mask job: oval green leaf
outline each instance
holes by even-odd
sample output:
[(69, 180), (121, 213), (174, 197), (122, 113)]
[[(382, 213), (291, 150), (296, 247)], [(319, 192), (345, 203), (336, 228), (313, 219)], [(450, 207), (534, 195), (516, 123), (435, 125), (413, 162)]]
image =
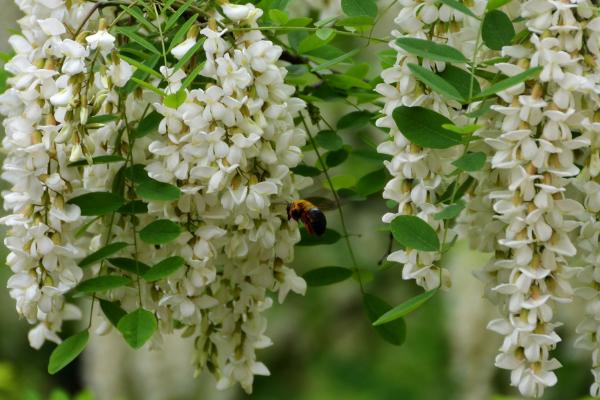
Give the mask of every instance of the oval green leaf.
[(514, 37), (516, 33), (513, 24), (508, 16), (502, 11), (496, 9), (487, 12), (482, 23), (482, 37), (483, 41), (488, 48), (495, 50), (500, 50), (505, 46), (511, 45)]
[(291, 169), (292, 172), (297, 175), (309, 177), (314, 177), (318, 176), (322, 174), (322, 171), (318, 168), (302, 164)]
[[(399, 318), (384, 325), (374, 327), (377, 332), (384, 340), (393, 345), (399, 346), (404, 343), (406, 336), (406, 325), (404, 319)], [(391, 306), (381, 299), (373, 295), (365, 293), (363, 296), (363, 303), (370, 322), (373, 323), (392, 308)]]
[(124, 248), (128, 246), (128, 243), (122, 242), (115, 242), (117, 243), (112, 243), (105, 246), (93, 253), (89, 255), (84, 258), (79, 262), (79, 266), (82, 268), (92, 265), (97, 262), (102, 260), (116, 253)]
[(345, 280), (351, 277), (353, 273), (351, 269), (340, 267), (334, 266), (325, 267), (319, 268), (306, 272), (303, 276), (308, 286), (315, 287), (324, 286), (334, 284)]
[(136, 186), (135, 189), (136, 194), (142, 199), (150, 201), (176, 201), (181, 197), (182, 193), (180, 189), (173, 185), (148, 178)]
[(152, 133), (156, 131), (161, 121), (164, 117), (156, 111), (154, 111), (145, 116), (139, 123), (136, 129), (133, 133), (133, 138), (140, 138)]
[(110, 192), (90, 192), (92, 193), (87, 193), (69, 200), (67, 203), (77, 205), (81, 210), (81, 216), (96, 216), (108, 214), (117, 210), (124, 204), (124, 200), (120, 197)]
[(150, 270), (146, 271), (142, 277), (148, 282), (152, 282), (160, 280), (172, 274), (184, 266), (185, 260), (181, 257), (177, 256), (173, 256), (163, 260), (157, 264), (153, 266)]
[(431, 60), (455, 63), (464, 63), (468, 62), (467, 58), (458, 50), (450, 46), (423, 39), (404, 37), (396, 40), (396, 44), (409, 53), (419, 57)]
[(50, 357), (48, 367), (48, 373), (52, 375), (57, 373), (73, 361), (85, 348), (89, 339), (89, 332), (86, 330), (68, 338), (56, 347), (53, 351)]
[(437, 293), (438, 289), (433, 289), (414, 297), (386, 312), (373, 323), (374, 326), (379, 326), (394, 321), (407, 315), (420, 307), (429, 300)]
[(126, 313), (116, 302), (112, 302), (105, 300), (99, 300), (101, 308), (106, 317), (111, 323), (113, 326), (117, 327), (120, 320)]
[(141, 348), (153, 335), (157, 328), (157, 322), (154, 314), (141, 308), (133, 312), (122, 317), (118, 323), (118, 329), (122, 334), (125, 340), (132, 348), (137, 349)]
[(433, 111), (423, 107), (414, 107), (400, 106), (393, 111), (393, 118), (402, 134), (413, 143), (426, 148), (430, 148), (445, 149), (462, 143), (462, 139), (461, 135), (443, 128), (442, 125), (452, 123), (449, 119)]
[(141, 275), (148, 271), (150, 268), (147, 264), (131, 258), (120, 257), (116, 258), (112, 258), (108, 259), (108, 262), (115, 267), (125, 271), (139, 275)]
[(330, 151), (339, 150), (343, 145), (343, 141), (339, 135), (338, 136), (336, 132), (329, 130), (325, 131), (320, 131), (315, 137), (315, 141), (319, 147), (323, 148), (327, 150), (332, 150)]
[(174, 240), (180, 235), (181, 229), (179, 225), (169, 220), (163, 220), (158, 220), (151, 223), (142, 229), (139, 233), (141, 240), (147, 243), (155, 245), (165, 244)]
[(429, 70), (418, 65), (409, 63), (408, 67), (415, 77), (424, 84), (431, 88), (434, 91), (450, 99), (460, 101), (462, 104), (465, 100), (459, 91), (450, 83), (440, 76)]
[(475, 152), (471, 153), (467, 153), (462, 156), (458, 159), (452, 162), (452, 165), (463, 171), (470, 172), (477, 171), (481, 169), (485, 165), (486, 159), (486, 155), (482, 152)]
[(391, 231), (396, 241), (397, 241), (405, 247), (422, 251), (439, 251), (440, 247), (440, 244), (438, 236), (434, 230), (427, 223), (417, 216), (407, 215), (400, 215), (391, 222)]
[(78, 296), (87, 294), (91, 294), (117, 288), (128, 285), (131, 281), (129, 278), (123, 276), (117, 275), (106, 275), (89, 279), (80, 283), (74, 290), (77, 297)]
[(366, 16), (375, 17), (377, 14), (377, 6), (374, 0), (342, 0), (341, 3), (342, 9), (345, 14), (351, 17), (356, 16)]
[(356, 185), (356, 190), (360, 195), (365, 196), (369, 196), (376, 193), (382, 191), (388, 181), (388, 174), (385, 168), (381, 168), (362, 177), (358, 181)]
[(503, 80), (481, 91), (478, 95), (473, 98), (473, 100), (478, 100), (483, 99), (487, 97), (492, 96), (499, 92), (510, 88), (533, 77), (539, 73), (544, 68), (540, 67), (534, 67), (512, 77)]

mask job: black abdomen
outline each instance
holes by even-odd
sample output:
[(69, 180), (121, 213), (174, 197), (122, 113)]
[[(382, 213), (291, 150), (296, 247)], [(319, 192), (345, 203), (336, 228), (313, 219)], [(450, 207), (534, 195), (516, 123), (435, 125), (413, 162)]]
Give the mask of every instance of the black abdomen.
[(310, 224), (315, 234), (319, 236), (325, 232), (327, 224), (325, 215), (320, 209), (316, 208), (312, 208), (308, 210), (308, 216), (310, 220)]

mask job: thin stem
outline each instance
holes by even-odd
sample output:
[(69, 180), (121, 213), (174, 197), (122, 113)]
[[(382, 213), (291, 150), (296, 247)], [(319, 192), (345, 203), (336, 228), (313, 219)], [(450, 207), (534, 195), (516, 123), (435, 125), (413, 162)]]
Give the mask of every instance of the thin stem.
[[(162, 29), (162, 25), (163, 24), (159, 23), (157, 25), (159, 33), (161, 45), (164, 64), (165, 68), (169, 67), (168, 66), (168, 62), (167, 59), (166, 50), (163, 32)], [(157, 19), (159, 16), (158, 11), (156, 7), (156, 3), (153, 3), (154, 12)]]
[(307, 124), (303, 114), (301, 113), (301, 118), (307, 134), (320, 164), (324, 175), (333, 194), (337, 207), (340, 219), (343, 235), (354, 270), (359, 283), (361, 292), (365, 293), (364, 287), (358, 266), (349, 237), (347, 226), (346, 224), (341, 202), (329, 174), (327, 166), (323, 159)]

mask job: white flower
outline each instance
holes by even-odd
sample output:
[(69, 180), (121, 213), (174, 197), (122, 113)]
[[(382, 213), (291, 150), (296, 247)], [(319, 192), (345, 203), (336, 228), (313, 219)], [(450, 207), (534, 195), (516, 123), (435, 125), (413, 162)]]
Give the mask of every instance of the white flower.
[(113, 49), (116, 38), (112, 35), (106, 30), (100, 30), (92, 35), (87, 36), (86, 40), (92, 50), (99, 49), (102, 54), (105, 55), (109, 54)]
[(176, 46), (171, 50), (171, 54), (177, 59), (180, 60), (189, 50), (195, 46), (197, 42), (196, 38), (187, 38), (187, 39), (183, 41), (183, 42)]

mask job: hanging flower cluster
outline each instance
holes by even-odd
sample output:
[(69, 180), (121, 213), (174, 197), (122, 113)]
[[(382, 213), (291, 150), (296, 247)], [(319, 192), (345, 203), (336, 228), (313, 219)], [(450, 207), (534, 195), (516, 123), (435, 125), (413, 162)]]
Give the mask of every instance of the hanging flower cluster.
[[(226, 4), (176, 32), (167, 54), (125, 26), (113, 29), (128, 12), (99, 11), (103, 4), (60, 1), (19, 2), (26, 16), (19, 21), (23, 33), (9, 39), (17, 55), (6, 64), (10, 87), (0, 98), (0, 110), (6, 117), (3, 147), (7, 153), (2, 176), (12, 187), (2, 195), (10, 214), (1, 220), (10, 230), (5, 242), (9, 249), (8, 263), (14, 274), (7, 283), (20, 315), (36, 326), (29, 333), (30, 345), (39, 349), (46, 339), (58, 343), (63, 320), (82, 318), (80, 309), (70, 301), (73, 295), (89, 294), (102, 306), (95, 309), (103, 321), (96, 332), (103, 334), (116, 325), (128, 343), (137, 348), (150, 339), (158, 346), (161, 334), (181, 329), (184, 335), (195, 337), (197, 371), (209, 369), (221, 390), (237, 383), (251, 393), (254, 375), (269, 375), (267, 367), (256, 359), (255, 350), (270, 346), (264, 312), (273, 304), (268, 292), (276, 292), (281, 303), (290, 291), (303, 294), (307, 285), (288, 265), (292, 261), (294, 244), (301, 240), (297, 224), (287, 218), (286, 204), (297, 196), (297, 190), (311, 183), (311, 179), (293, 175), (290, 169), (300, 164), (306, 133), (296, 127), (293, 118), (306, 104), (293, 96), (295, 88), (283, 82), (288, 71), (278, 63), (283, 49), (265, 38), (256, 25), (263, 12), (253, 5)], [(162, 11), (151, 7), (144, 10), (143, 30), (162, 34)], [(131, 58), (145, 50), (157, 53), (142, 61)], [(87, 331), (68, 339), (65, 345), (87, 339)], [(130, 52), (115, 46), (128, 38)], [(181, 66), (193, 56), (198, 60), (185, 69)], [(50, 359), (50, 372), (57, 370)]]
[[(474, 248), (494, 252), (494, 256), (480, 276), (486, 283), (488, 296), (499, 305), (503, 317), (490, 322), (489, 328), (505, 337), (495, 365), (511, 371), (511, 382), (524, 396), (541, 397), (546, 387), (555, 385), (557, 380), (553, 371), (561, 365), (551, 354), (561, 339), (554, 330), (561, 324), (553, 319), (557, 304), (570, 303), (573, 299), (578, 249), (585, 265), (580, 277), (588, 286), (580, 292), (589, 300), (588, 317), (578, 328), (580, 346), (594, 351), (592, 396), (600, 395), (600, 366), (598, 334), (598, 220), (598, 155), (597, 144), (600, 71), (598, 67), (598, 17), (589, 1), (560, 2), (541, 0), (527, 0), (507, 7), (508, 15), (481, 2), (475, 2), (458, 14), (444, 5), (406, 1), (396, 21), (402, 31), (395, 34), (399, 39), (391, 44), (398, 53), (396, 64), (381, 75), (384, 82), (376, 88), (385, 98), (384, 114), (377, 125), (389, 129), (392, 141), (381, 144), (378, 151), (393, 157), (386, 165), (393, 178), (385, 188), (384, 198), (395, 200), (399, 205), (398, 212), (384, 215), (384, 222), (392, 222), (392, 231), (402, 239), (403, 215), (416, 215), (426, 222), (439, 239), (442, 252), (451, 239), (445, 219), (453, 219), (465, 207), (457, 225), (450, 226), (457, 234), (468, 237)], [(410, 248), (407, 240), (404, 249), (391, 253), (388, 259), (404, 264), (403, 275), (430, 290), (439, 286), (440, 251), (421, 252)], [(459, 140), (465, 148), (460, 158), (450, 151), (461, 147), (432, 142), (424, 149), (417, 145), (427, 133), (422, 126), (437, 130), (441, 134), (459, 133), (468, 140)], [(408, 118), (418, 118), (418, 105), (447, 117), (453, 122), (439, 127), (423, 121), (418, 138)], [(461, 53), (476, 74), (461, 82), (447, 70), (455, 67), (439, 61), (461, 62)], [(452, 185), (466, 184), (463, 200), (452, 199), (445, 204), (446, 180)], [(430, 54), (421, 54), (409, 37), (426, 39)], [(469, 85), (472, 93), (453, 103), (461, 86)], [(419, 63), (415, 56), (423, 56), (422, 70), (408, 63)], [(585, 198), (581, 204), (579, 194), (569, 186), (577, 187)], [(429, 43), (437, 41), (449, 46), (437, 47)], [(466, 181), (459, 178), (464, 171), (470, 174)], [(503, 75), (507, 81), (497, 83)]]
[[(422, 107), (433, 110), (447, 117), (467, 121), (461, 114), (461, 104), (454, 100), (450, 100), (423, 85), (416, 77), (411, 66), (419, 65), (419, 59), (393, 41), (389, 44), (397, 53), (395, 64), (382, 72), (383, 83), (379, 84), (375, 90), (385, 98), (384, 114), (377, 122), (378, 127), (389, 130), (392, 140), (379, 145), (378, 152), (391, 156), (392, 160), (386, 163), (386, 167), (393, 178), (384, 188), (383, 198), (395, 201), (398, 205), (397, 211), (384, 214), (383, 222), (390, 223), (399, 215), (414, 215), (425, 221), (435, 230), (440, 241), (452, 239), (453, 232), (448, 230), (444, 220), (436, 217), (443, 209), (440, 199), (444, 193), (452, 193), (455, 189), (443, 178), (452, 172), (453, 167), (450, 163), (457, 157), (461, 149), (455, 147), (450, 149), (424, 148), (407, 139), (398, 127), (396, 119), (402, 120), (402, 116), (393, 116), (398, 107)], [(399, 29), (392, 32), (395, 38), (415, 38), (453, 44), (468, 54), (473, 54), (477, 35), (477, 27), (461, 13), (446, 5), (430, 2), (402, 1), (403, 7), (395, 22)], [(404, 264), (402, 275), (404, 279), (412, 279), (427, 290), (450, 286), (450, 275), (440, 266), (441, 253), (407, 248), (390, 253), (387, 260)], [(430, 71), (445, 71), (445, 64), (423, 60), (420, 66)], [(478, 2), (479, 13), (484, 6), (484, 2)]]

